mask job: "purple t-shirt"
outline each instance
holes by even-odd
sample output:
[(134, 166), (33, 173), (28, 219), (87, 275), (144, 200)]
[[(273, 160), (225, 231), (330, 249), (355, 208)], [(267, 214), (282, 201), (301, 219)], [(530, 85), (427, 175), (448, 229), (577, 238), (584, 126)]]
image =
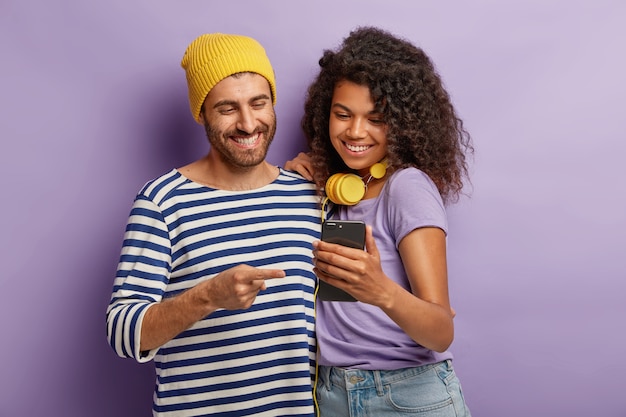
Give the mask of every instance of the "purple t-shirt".
[[(423, 347), (415, 342), (378, 307), (359, 302), (330, 302), (317, 299), (316, 325), (319, 350), (319, 364), (323, 365), (370, 370), (391, 370), (430, 364), (453, 358), (450, 352), (439, 353)], [(426, 174), (415, 168), (397, 170), (387, 181), (378, 197), (361, 201), (355, 206), (342, 206), (335, 217), (339, 219), (362, 220), (371, 225), (385, 274), (410, 292), (410, 285), (398, 251), (399, 242), (414, 229), (422, 227), (438, 227), (447, 233), (447, 219), (444, 205), (436, 186)]]

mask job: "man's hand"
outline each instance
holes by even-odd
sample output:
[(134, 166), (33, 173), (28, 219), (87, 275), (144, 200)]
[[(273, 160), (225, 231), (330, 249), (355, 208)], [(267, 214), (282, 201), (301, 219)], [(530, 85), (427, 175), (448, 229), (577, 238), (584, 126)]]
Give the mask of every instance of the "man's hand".
[(240, 265), (222, 272), (212, 279), (199, 284), (205, 287), (201, 296), (206, 297), (206, 303), (213, 311), (219, 308), (230, 310), (243, 309), (249, 308), (253, 303), (260, 291), (266, 288), (265, 280), (270, 279), (283, 278), (285, 275), (284, 271), (276, 269), (262, 269), (256, 268), (246, 265)]

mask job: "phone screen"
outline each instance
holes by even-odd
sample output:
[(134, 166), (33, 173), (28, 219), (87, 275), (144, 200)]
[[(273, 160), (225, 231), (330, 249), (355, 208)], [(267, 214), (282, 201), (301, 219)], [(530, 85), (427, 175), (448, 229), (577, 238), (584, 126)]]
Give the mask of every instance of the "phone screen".
[[(322, 225), (321, 240), (354, 248), (360, 249), (364, 249), (365, 245), (365, 223), (361, 221), (331, 220), (327, 220)], [(330, 301), (349, 301), (353, 302), (357, 300), (346, 292), (323, 281), (319, 280), (318, 296), (321, 300)]]

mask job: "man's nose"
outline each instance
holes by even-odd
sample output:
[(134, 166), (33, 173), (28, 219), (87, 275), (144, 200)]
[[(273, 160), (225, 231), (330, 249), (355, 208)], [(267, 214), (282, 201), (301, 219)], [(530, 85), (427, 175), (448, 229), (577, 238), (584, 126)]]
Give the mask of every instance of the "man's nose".
[(256, 126), (256, 120), (253, 113), (251, 109), (247, 108), (242, 108), (239, 113), (239, 117), (236, 125), (237, 129), (243, 132), (251, 133), (255, 130)]

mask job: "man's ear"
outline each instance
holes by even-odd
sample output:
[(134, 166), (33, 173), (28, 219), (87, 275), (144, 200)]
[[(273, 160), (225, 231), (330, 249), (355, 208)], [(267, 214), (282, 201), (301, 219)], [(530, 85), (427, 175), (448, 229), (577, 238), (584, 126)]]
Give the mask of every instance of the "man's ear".
[(205, 111), (205, 107), (204, 102), (201, 106), (198, 118), (201, 124), (205, 124), (205, 117), (204, 115)]

